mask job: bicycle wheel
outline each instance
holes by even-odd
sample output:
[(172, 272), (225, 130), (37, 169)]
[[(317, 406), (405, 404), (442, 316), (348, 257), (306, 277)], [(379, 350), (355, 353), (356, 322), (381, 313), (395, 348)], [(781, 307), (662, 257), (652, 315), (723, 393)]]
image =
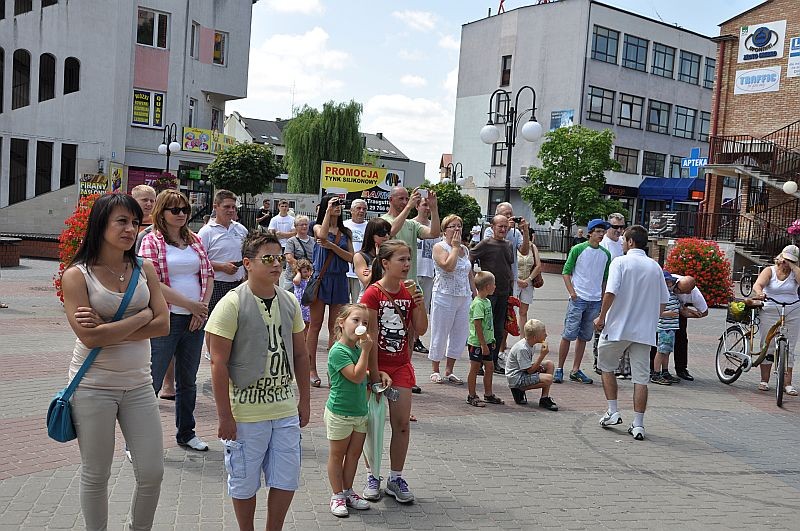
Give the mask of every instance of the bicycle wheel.
[(721, 383), (730, 384), (736, 381), (741, 375), (745, 357), (749, 355), (746, 339), (740, 327), (736, 326), (729, 326), (720, 338), (716, 354), (716, 361), (715, 366), (717, 375)]
[(784, 379), (787, 361), (788, 349), (788, 341), (784, 338), (778, 339), (776, 350), (777, 375), (776, 388), (776, 402), (778, 407), (782, 407), (784, 392)]
[(742, 295), (746, 298), (752, 294), (753, 280), (753, 276), (747, 273), (742, 275), (740, 282), (740, 291)]

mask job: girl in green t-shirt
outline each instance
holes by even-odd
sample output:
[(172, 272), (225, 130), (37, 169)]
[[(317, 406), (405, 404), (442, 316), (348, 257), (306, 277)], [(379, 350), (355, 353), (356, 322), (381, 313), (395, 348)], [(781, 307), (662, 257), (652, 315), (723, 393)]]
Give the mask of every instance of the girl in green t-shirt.
[(337, 338), (328, 355), (328, 367), (330, 390), (324, 416), (330, 448), (327, 470), (333, 493), (330, 502), (330, 511), (337, 517), (348, 517), (348, 507), (361, 510), (370, 508), (370, 504), (352, 490), (359, 457), (362, 452), (367, 430), (367, 391), (365, 383), (370, 354), (374, 343), (367, 333), (369, 313), (365, 305), (351, 304), (344, 307), (336, 320), (335, 333)]

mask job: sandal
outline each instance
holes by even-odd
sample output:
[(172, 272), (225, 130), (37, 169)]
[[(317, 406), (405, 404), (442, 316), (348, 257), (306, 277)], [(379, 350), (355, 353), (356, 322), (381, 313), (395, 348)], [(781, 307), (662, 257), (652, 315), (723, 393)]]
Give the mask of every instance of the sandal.
[(443, 380), (439, 372), (435, 372), (430, 375), (430, 378), (431, 382), (436, 383), (442, 383)]
[(485, 404), (479, 399), (477, 395), (468, 395), (467, 400), (466, 398), (467, 403), (475, 407), (485, 407)]
[(8, 305), (4, 303), (0, 303), (0, 309), (6, 309), (10, 307)]
[(759, 383), (758, 388), (761, 391), (769, 391), (770, 389), (768, 382), (763, 382), (763, 381)]
[(501, 405), (504, 404), (504, 401), (493, 394), (491, 395), (484, 395), (484, 401), (488, 403)]
[(315, 378), (311, 378), (310, 381), (311, 386), (314, 387), (319, 388), (321, 385), (321, 381), (319, 377)]
[(784, 390), (787, 395), (794, 396), (798, 396), (798, 392), (796, 388), (792, 385), (787, 385), (789, 386), (785, 386)]
[(412, 422), (417, 422), (418, 420), (412, 413), (409, 418), (409, 421)]
[(461, 385), (464, 383), (462, 379), (457, 376), (453, 373), (450, 374), (445, 376), (446, 380), (454, 384)]

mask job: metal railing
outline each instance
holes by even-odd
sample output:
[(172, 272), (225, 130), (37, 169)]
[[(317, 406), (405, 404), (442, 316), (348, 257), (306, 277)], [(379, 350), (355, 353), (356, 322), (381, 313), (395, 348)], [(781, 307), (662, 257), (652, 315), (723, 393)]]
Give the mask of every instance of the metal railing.
[(711, 164), (739, 164), (758, 168), (780, 181), (792, 180), (796, 182), (800, 181), (800, 153), (790, 150), (767, 139), (758, 138), (748, 135), (736, 135), (734, 136), (715, 136), (710, 139), (710, 150), (709, 160)]
[(800, 146), (800, 119), (763, 137), (764, 140), (768, 140), (789, 150), (797, 150)]

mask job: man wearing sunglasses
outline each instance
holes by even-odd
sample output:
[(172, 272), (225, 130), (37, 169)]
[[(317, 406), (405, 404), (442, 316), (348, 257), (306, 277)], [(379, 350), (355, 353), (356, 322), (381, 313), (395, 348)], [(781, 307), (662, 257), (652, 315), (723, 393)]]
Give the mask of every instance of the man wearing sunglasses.
[[(624, 255), (623, 248), (623, 239), (621, 237), (626, 227), (625, 218), (621, 213), (614, 213), (608, 216), (609, 227), (599, 245), (609, 251), (612, 261), (617, 258)], [(615, 373), (617, 378), (626, 379), (631, 377), (629, 354), (626, 350), (620, 359), (619, 367)], [(596, 332), (594, 342), (594, 366), (596, 374), (601, 374), (597, 366), (597, 344), (599, 336)]]

